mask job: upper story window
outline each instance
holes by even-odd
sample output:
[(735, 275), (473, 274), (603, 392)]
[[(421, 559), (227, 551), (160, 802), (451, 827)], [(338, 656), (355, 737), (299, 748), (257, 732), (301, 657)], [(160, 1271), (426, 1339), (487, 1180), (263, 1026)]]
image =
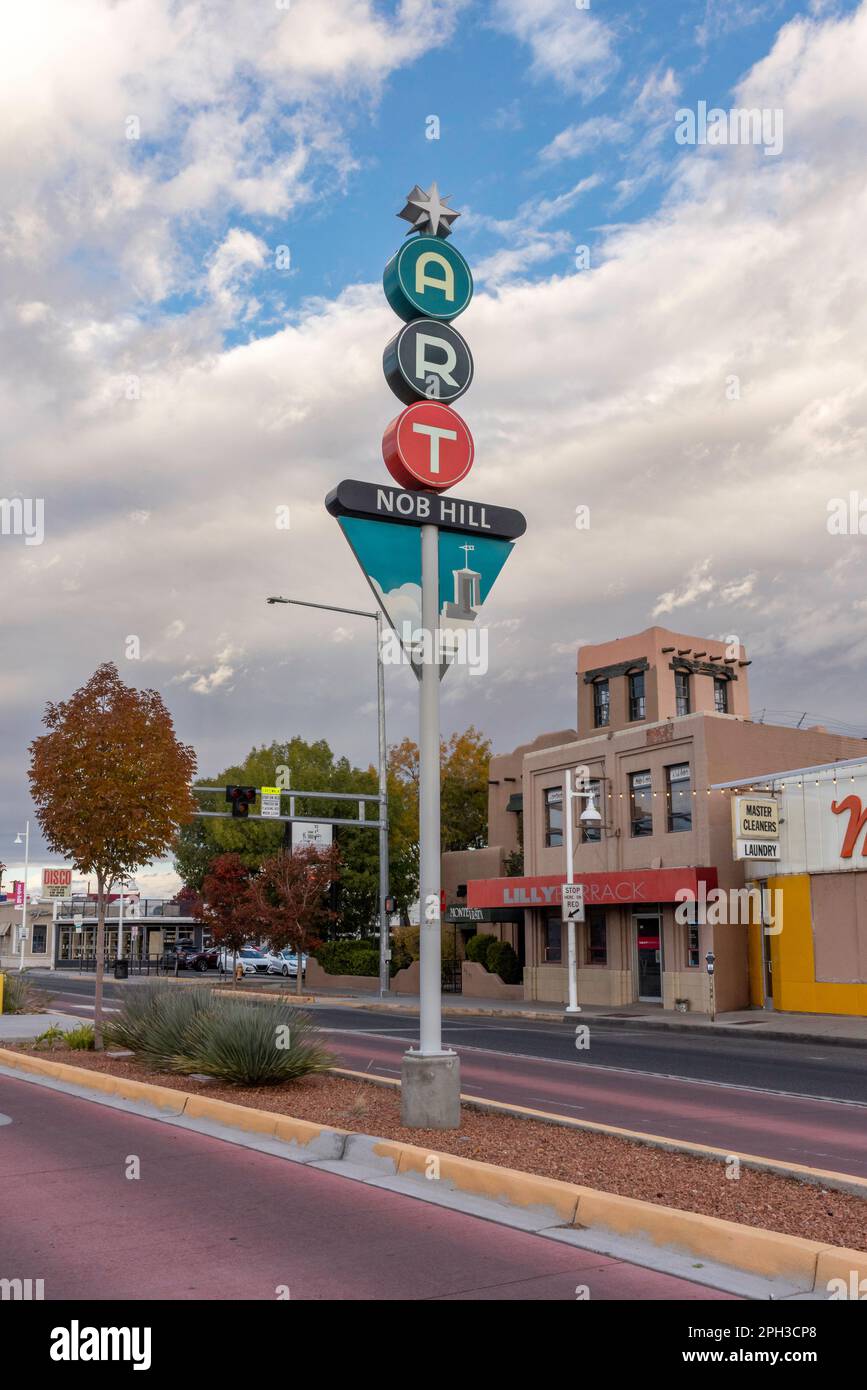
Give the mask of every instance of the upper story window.
[(675, 671), (676, 716), (689, 715), (691, 711), (690, 702), (690, 676), (688, 671)]
[(593, 699), (594, 727), (608, 727), (610, 718), (610, 688), (608, 679), (594, 681), (593, 688)]
[(563, 791), (561, 786), (544, 789), (545, 841), (545, 847), (558, 847), (563, 845), (563, 828), (562, 809)]
[(667, 828), (669, 832), (691, 831), (692, 827), (692, 799), (691, 772), (689, 764), (666, 767)]
[(630, 774), (629, 781), (630, 811), (630, 833), (632, 837), (653, 835), (652, 808), (652, 773), (648, 770)]
[(629, 721), (641, 720), (645, 719), (645, 676), (643, 671), (628, 673)]
[(714, 707), (716, 712), (721, 713), (728, 713), (728, 681), (720, 678), (714, 678)]

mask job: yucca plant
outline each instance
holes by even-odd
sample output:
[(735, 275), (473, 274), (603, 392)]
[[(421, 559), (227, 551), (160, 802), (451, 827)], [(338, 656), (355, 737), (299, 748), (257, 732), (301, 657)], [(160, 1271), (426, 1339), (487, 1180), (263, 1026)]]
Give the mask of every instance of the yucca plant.
[(240, 1085), (275, 1085), (329, 1069), (335, 1059), (322, 1044), (321, 1033), (308, 1016), (284, 1004), (258, 1004), (235, 1000), (219, 1002), (213, 1009), (196, 1017), (189, 1036), (189, 1062), (182, 1067), (175, 1065), (172, 1069), (206, 1074), (227, 1082)]
[(156, 982), (125, 991), (121, 1012), (105, 1027), (105, 1037), (110, 1046), (128, 1049), (157, 1070), (182, 1070), (174, 1064), (187, 1056), (187, 1040), (195, 1019), (211, 1007), (210, 991), (189, 987), (182, 987)]
[(3, 1012), (9, 1014), (38, 1013), (45, 1012), (53, 997), (45, 991), (34, 986), (25, 974), (19, 972), (13, 973), (4, 973)]

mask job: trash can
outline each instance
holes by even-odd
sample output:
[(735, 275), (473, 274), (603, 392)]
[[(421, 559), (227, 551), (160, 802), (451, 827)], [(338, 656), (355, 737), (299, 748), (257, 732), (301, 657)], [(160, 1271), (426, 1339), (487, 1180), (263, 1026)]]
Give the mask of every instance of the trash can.
[(127, 959), (116, 959), (114, 969), (114, 979), (119, 980), (128, 979), (129, 973), (129, 963)]

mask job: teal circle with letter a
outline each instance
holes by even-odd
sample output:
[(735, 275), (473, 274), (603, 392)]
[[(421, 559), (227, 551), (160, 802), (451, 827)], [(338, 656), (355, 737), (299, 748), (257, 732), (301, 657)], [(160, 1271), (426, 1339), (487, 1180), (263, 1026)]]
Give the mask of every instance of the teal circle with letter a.
[(473, 281), (469, 266), (460, 253), (442, 238), (431, 236), (420, 236), (407, 241), (387, 264), (382, 279), (387, 300), (398, 315), (407, 322), (420, 316), (449, 321), (464, 311), (473, 296)]

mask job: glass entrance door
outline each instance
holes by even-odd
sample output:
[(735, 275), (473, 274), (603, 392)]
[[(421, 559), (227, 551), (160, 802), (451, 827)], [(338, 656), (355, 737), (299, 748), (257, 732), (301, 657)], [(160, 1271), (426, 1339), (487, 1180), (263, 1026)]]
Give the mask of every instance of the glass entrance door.
[(638, 997), (641, 1001), (660, 1002), (662, 998), (662, 962), (661, 917), (658, 911), (651, 913), (635, 913), (634, 918), (636, 929), (636, 935), (638, 970)]

